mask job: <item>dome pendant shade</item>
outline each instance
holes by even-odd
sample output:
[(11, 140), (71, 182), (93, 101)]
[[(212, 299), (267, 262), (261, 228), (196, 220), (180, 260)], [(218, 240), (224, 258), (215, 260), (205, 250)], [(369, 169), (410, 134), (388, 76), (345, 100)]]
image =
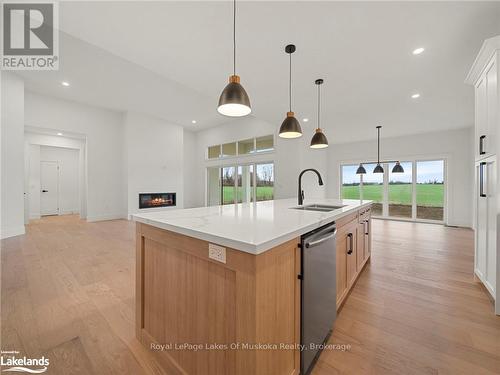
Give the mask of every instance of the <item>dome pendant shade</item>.
[(356, 174), (366, 174), (366, 170), (361, 162), (356, 172)]
[(279, 132), (279, 136), (282, 138), (297, 138), (302, 136), (302, 132), (300, 124), (294, 115), (294, 112), (287, 112), (287, 116), (281, 125)]
[(380, 164), (379, 162), (374, 169), (373, 172), (374, 173), (384, 173), (384, 169), (383, 168)]
[(325, 135), (320, 128), (318, 128), (313, 136), (311, 140), (310, 147), (316, 149), (324, 148), (328, 147), (328, 141)]
[(229, 82), (224, 89), (220, 96), (217, 110), (220, 114), (231, 117), (240, 117), (245, 116), (251, 113), (251, 107), (249, 98), (244, 88), (240, 83), (240, 78), (236, 74), (229, 77)]
[(396, 163), (392, 170), (392, 173), (404, 173), (404, 170), (400, 163), (401, 162), (396, 162)]

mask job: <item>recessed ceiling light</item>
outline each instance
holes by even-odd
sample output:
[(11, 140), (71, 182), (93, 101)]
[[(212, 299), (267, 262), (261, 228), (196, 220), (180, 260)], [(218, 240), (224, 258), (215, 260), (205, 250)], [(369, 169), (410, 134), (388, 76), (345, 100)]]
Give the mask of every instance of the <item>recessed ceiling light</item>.
[(413, 50), (413, 54), (416, 55), (418, 55), (424, 52), (426, 50), (422, 47), (418, 47), (420, 48), (415, 48), (417, 49)]
[(420, 97), (420, 94), (418, 93), (416, 93), (412, 95), (411, 94), (411, 98), (415, 99)]
[(191, 124), (195, 124), (198, 122), (195, 120), (190, 121), (193, 123)]
[(59, 132), (57, 134), (58, 136), (62, 136), (63, 134)]
[(307, 122), (310, 120), (307, 118), (303, 118), (303, 122)]
[(63, 86), (67, 87), (71, 85), (67, 82), (65, 81), (63, 81), (61, 82), (62, 86)]

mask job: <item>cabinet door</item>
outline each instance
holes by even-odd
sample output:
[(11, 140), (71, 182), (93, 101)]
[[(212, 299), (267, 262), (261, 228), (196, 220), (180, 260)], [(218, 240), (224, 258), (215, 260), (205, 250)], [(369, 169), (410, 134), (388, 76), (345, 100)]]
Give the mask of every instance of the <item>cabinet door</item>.
[(487, 245), (486, 252), (486, 280), (487, 286), (493, 293), (495, 297), (496, 289), (497, 250), (497, 216), (496, 193), (497, 180), (496, 175), (496, 163), (493, 158), (488, 158), (485, 167), (486, 200), (487, 214), (487, 236), (486, 241)]
[(359, 223), (355, 222), (349, 226), (346, 236), (347, 272), (347, 286), (350, 287), (353, 283), (356, 277), (357, 271), (357, 227)]
[(345, 228), (340, 228), (337, 233), (336, 248), (336, 292), (337, 308), (347, 290), (347, 246), (348, 246), (347, 235)]
[[(482, 75), (476, 85), (475, 94), (475, 138), (474, 142), (475, 146), (475, 151), (476, 159), (481, 156), (480, 153), (480, 147), (481, 137), (486, 137), (487, 129), (487, 118), (488, 114), (487, 107), (487, 83), (486, 76)], [(483, 141), (483, 148), (486, 148), (485, 141)]]
[(364, 258), (365, 260), (369, 258), (371, 251), (371, 218), (367, 216), (365, 227), (364, 238)]
[(365, 234), (366, 226), (366, 221), (362, 219), (362, 222), (358, 224), (357, 229), (357, 240), (356, 244), (357, 260), (357, 269), (360, 270), (362, 266), (365, 259), (365, 254), (366, 238)]
[(496, 154), (496, 133), (498, 125), (498, 87), (497, 77), (498, 73), (496, 59), (494, 58), (492, 63), (487, 69), (486, 73), (487, 89), (487, 122), (486, 126), (485, 151), (488, 154)]
[[(486, 274), (486, 260), (487, 238), (487, 214), (488, 210), (487, 203), (487, 197), (483, 196), (485, 187), (484, 187), (486, 168), (482, 161), (481, 163), (476, 163), (476, 206), (475, 251), (475, 272), (483, 281)], [(482, 184), (483, 188), (480, 188)]]

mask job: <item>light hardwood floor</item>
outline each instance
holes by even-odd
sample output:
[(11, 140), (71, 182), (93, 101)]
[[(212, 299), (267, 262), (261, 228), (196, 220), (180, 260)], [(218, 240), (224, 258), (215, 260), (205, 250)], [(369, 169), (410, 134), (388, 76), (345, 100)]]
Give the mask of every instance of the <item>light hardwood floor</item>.
[[(374, 220), (372, 260), (362, 274), (339, 314), (330, 343), (350, 345), (349, 351), (325, 350), (312, 374), (500, 374), (500, 318), (493, 315), (493, 307), (485, 292), (472, 276), (473, 254), (472, 231), (432, 225)], [(48, 374), (162, 374), (157, 364), (147, 351), (134, 339), (134, 305), (135, 227), (133, 223), (121, 220), (87, 224), (74, 216), (46, 217), (27, 226), (27, 235), (2, 240), (1, 294), (1, 350), (19, 350), (23, 355), (36, 357), (43, 355), (51, 359)]]

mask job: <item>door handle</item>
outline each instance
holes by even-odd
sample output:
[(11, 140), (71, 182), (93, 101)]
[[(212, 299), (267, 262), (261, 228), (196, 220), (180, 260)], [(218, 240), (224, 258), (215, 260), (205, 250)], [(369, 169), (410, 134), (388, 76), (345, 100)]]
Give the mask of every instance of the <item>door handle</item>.
[(347, 235), (349, 239), (349, 250), (347, 252), (348, 255), (351, 255), (353, 251), (353, 235), (352, 233), (348, 233), (348, 235)]
[(479, 154), (482, 155), (486, 154), (486, 152), (484, 150), (484, 140), (486, 137), (486, 135), (481, 135), (479, 138)]
[(43, 193), (48, 192), (48, 190), (42, 190)]
[(488, 196), (484, 193), (484, 166), (488, 163), (484, 162), (480, 162), (479, 167), (479, 185), (480, 183), (479, 191), (479, 195), (480, 197), (484, 197)]
[(365, 220), (366, 227), (365, 231), (365, 235), (369, 235), (369, 220)]

